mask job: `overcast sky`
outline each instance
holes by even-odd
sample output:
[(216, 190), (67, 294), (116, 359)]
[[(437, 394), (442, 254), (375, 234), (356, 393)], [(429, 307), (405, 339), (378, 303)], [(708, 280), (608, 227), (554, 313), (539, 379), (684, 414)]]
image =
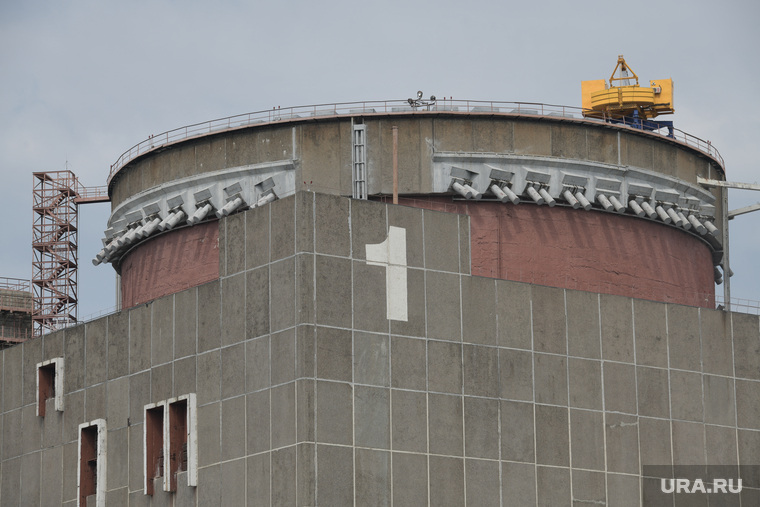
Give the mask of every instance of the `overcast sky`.
[[(483, 0), (422, 2), (387, 0), (382, 2), (282, 0), (278, 2), (133, 0), (128, 2), (7, 0), (0, 3), (0, 170), (4, 209), (0, 216), (0, 276), (31, 278), (32, 172), (71, 169), (87, 187), (105, 185), (109, 167), (123, 151), (149, 136), (191, 123), (282, 106), (367, 100), (406, 99), (418, 91), (458, 99), (537, 102), (581, 106), (581, 80), (608, 78), (621, 53), (645, 85), (650, 79), (673, 78), (675, 89), (675, 127), (712, 143), (722, 153), (730, 181), (757, 182), (760, 129), (759, 3), (754, 0), (714, 2), (700, 0), (635, 4), (607, 1), (504, 2)], [(80, 207), (80, 318), (114, 306), (113, 269), (108, 265), (93, 267), (89, 261), (99, 249), (110, 208), (104, 204)], [(732, 297), (760, 301), (760, 214), (738, 216), (731, 224)], [(760, 192), (730, 191), (731, 210), (760, 201)]]

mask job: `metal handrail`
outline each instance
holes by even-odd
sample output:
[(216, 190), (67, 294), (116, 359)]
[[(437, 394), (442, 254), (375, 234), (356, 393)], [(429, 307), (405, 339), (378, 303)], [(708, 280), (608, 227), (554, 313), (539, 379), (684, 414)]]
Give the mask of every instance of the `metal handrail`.
[(7, 290), (14, 290), (18, 291), (31, 292), (31, 285), (30, 280), (26, 279), (22, 279), (6, 277), (0, 277), (0, 289)]
[(107, 186), (89, 187), (85, 187), (78, 183), (77, 192), (80, 198), (89, 199), (94, 198), (107, 197)]
[(751, 314), (756, 315), (760, 315), (760, 301), (742, 298), (730, 298), (730, 305), (726, 305), (725, 298), (722, 294), (716, 294), (715, 300), (716, 302), (716, 306), (724, 310), (727, 306), (733, 312)]
[[(583, 117), (583, 108), (539, 103), (440, 99), (430, 106), (412, 107), (408, 100), (395, 100), (329, 103), (281, 108), (280, 106), (271, 109), (231, 116), (188, 125), (151, 136), (133, 146), (120, 155), (115, 163), (111, 165), (108, 180), (109, 185), (115, 174), (132, 160), (152, 150), (180, 141), (222, 131), (285, 121), (341, 116), (402, 114), (435, 112), (448, 114), (529, 115), (558, 117), (582, 121), (604, 121), (597, 119)], [(724, 167), (724, 161), (716, 148), (709, 142), (677, 129), (673, 129), (673, 136), (656, 131), (647, 132), (674, 139), (705, 153), (714, 158)], [(621, 123), (629, 128), (635, 127)], [(616, 124), (622, 124), (616, 120)]]
[(0, 342), (20, 343), (32, 337), (33, 335), (31, 325), (28, 328), (23, 326), (16, 326), (0, 325)]

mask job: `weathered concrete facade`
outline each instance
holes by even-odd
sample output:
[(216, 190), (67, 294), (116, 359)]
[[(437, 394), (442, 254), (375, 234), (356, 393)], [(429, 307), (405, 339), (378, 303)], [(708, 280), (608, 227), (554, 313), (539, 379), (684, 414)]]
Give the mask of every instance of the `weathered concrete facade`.
[(284, 123), (243, 128), (181, 142), (140, 157), (119, 170), (109, 185), (114, 209), (129, 197), (167, 182), (226, 169), (286, 159), (297, 160), (297, 189), (342, 195), (352, 195), (352, 126), (356, 121), (366, 126), (369, 167), (369, 194), (390, 194), (392, 190), (393, 145), (391, 127), (398, 126), (399, 148), (399, 193), (416, 195), (435, 192), (430, 171), (435, 153), (464, 152), (555, 158), (641, 168), (697, 184), (697, 177), (723, 179), (723, 169), (716, 161), (697, 150), (678, 142), (632, 129), (596, 122), (544, 117), (539, 120), (528, 117), (513, 118), (507, 115), (436, 113), (420, 112), (413, 114), (349, 116), (333, 119), (288, 120)]
[[(447, 201), (446, 209), (472, 216), (474, 274), (553, 286), (713, 308), (715, 269), (721, 263), (722, 245), (712, 221), (722, 228), (723, 208), (720, 189), (704, 189), (697, 178), (724, 179), (722, 160), (674, 138), (601, 122), (547, 115), (477, 113), (469, 110), (460, 113), (446, 110), (343, 115), (287, 119), (218, 130), (150, 147), (117, 170), (109, 181), (113, 210), (108, 233), (113, 244), (134, 227), (141, 227), (157, 216), (163, 220), (180, 208), (187, 218), (209, 201), (216, 211), (229, 202), (233, 185), (259, 186), (267, 179), (277, 178), (273, 188), (280, 198), (301, 190), (377, 200), (393, 194), (393, 130), (397, 131), (398, 192), (407, 205), (439, 209), (440, 202)], [(144, 271), (144, 257), (170, 258), (175, 245), (196, 241), (191, 229), (177, 227), (170, 242), (149, 240), (119, 250), (111, 262), (123, 276), (123, 299), (126, 305), (142, 303), (167, 293), (147, 276), (135, 276), (135, 266)], [(178, 288), (208, 282), (208, 273), (202, 268), (194, 281), (195, 269), (173, 274), (161, 269), (164, 285)], [(494, 184), (512, 191), (520, 205), (504, 204), (493, 193)], [(462, 198), (453, 189), (453, 181), (470, 184), (480, 193), (474, 198)], [(527, 191), (538, 189), (547, 193), (549, 206), (537, 206)], [(246, 206), (255, 206), (263, 191), (245, 188)], [(599, 202), (607, 195), (617, 202), (617, 209)], [(573, 195), (583, 195), (589, 202), (581, 209)], [(216, 262), (210, 254), (201, 259), (205, 268)], [(698, 220), (709, 222), (715, 236), (707, 233)], [(356, 195), (357, 186), (364, 187), (364, 195)], [(646, 214), (636, 203), (651, 207)], [(169, 206), (170, 197), (180, 200)]]
[[(470, 221), (466, 216), (299, 191), (296, 195), (219, 221), (219, 279), (1, 351), (0, 498), (2, 505), (76, 505), (79, 424), (103, 419), (107, 430), (106, 499), (109, 505), (544, 505), (641, 505), (641, 467), (650, 464), (756, 464), (760, 453), (760, 319), (755, 316), (471, 276)], [(179, 479), (176, 493), (167, 493), (158, 485), (152, 497), (144, 493), (144, 407), (192, 393), (197, 401), (197, 487)], [(366, 262), (367, 246), (385, 242), (392, 227), (405, 230), (407, 321), (387, 319), (386, 267)], [(36, 376), (40, 364), (56, 357), (64, 360), (63, 411), (49, 408), (44, 418), (36, 415)], [(746, 476), (741, 505), (757, 504), (760, 477)]]

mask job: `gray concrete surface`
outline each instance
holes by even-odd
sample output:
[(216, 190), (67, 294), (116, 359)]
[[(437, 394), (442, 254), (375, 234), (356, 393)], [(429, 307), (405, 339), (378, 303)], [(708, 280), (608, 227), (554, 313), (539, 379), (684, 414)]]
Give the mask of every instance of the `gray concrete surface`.
[[(3, 386), (0, 423), (0, 504), (75, 504), (78, 423), (104, 417), (108, 431), (108, 501), (122, 505), (415, 505), (583, 505), (585, 501), (639, 506), (642, 466), (649, 464), (756, 464), (760, 455), (760, 318), (753, 316), (472, 277), (467, 272), (468, 222), (455, 215), (305, 192), (220, 221), (220, 280), (0, 351)], [(198, 487), (181, 482), (175, 494), (158, 491), (150, 501), (143, 493), (143, 406), (190, 392), (198, 394)], [(384, 319), (385, 279), (382, 267), (366, 265), (364, 245), (381, 242), (390, 224), (407, 229), (409, 320), (405, 322)], [(35, 416), (35, 365), (44, 358), (63, 356), (65, 361), (64, 411)], [(749, 502), (760, 485), (748, 476), (743, 495)]]
[[(560, 118), (543, 117), (539, 120), (522, 117), (472, 115), (432, 112), (425, 114), (384, 116), (376, 115), (360, 118), (366, 127), (368, 190), (370, 194), (390, 194), (392, 190), (392, 126), (398, 127), (399, 192), (404, 195), (433, 192), (432, 158), (435, 152), (461, 152), (552, 157), (634, 167), (667, 175), (695, 184), (698, 176), (722, 179), (721, 170), (699, 151), (661, 136), (653, 136), (630, 129), (591, 121), (569, 122)], [(185, 140), (137, 158), (121, 169), (112, 180), (110, 189), (113, 208), (140, 192), (175, 180), (225, 169), (281, 160), (294, 160), (296, 164), (296, 189), (336, 195), (352, 195), (352, 121), (359, 118), (340, 117), (262, 125)]]

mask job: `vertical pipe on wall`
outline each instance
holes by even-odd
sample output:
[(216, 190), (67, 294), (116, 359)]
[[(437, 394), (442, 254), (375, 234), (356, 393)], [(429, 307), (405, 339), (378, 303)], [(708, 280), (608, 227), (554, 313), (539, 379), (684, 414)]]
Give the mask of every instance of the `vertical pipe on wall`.
[(393, 204), (398, 204), (398, 129), (397, 125), (392, 127), (393, 139)]
[(723, 236), (722, 240), (723, 252), (724, 284), (724, 307), (727, 312), (731, 312), (731, 299), (730, 276), (729, 239), (728, 204), (728, 194), (729, 190), (726, 186), (721, 188), (721, 206), (722, 230)]

